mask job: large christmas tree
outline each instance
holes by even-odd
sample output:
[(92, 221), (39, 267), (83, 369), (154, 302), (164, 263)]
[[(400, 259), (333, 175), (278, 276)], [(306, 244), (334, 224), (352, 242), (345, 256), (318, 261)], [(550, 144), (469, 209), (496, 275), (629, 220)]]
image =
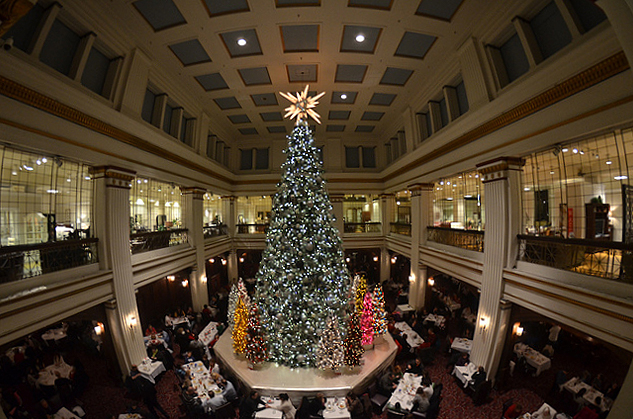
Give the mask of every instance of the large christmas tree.
[(281, 94), (294, 103), (289, 107), (287, 116), (297, 116), (297, 124), (288, 140), (288, 147), (284, 150), (286, 160), (282, 167), (283, 173), (273, 200), (272, 217), (267, 234), (267, 246), (263, 253), (257, 280), (255, 300), (261, 311), (262, 324), (269, 350), (269, 360), (292, 367), (312, 367), (316, 365), (316, 353), (320, 335), (326, 327), (328, 317), (337, 317), (343, 325), (347, 324), (348, 314), (352, 308), (350, 296), (350, 276), (345, 263), (340, 236), (334, 222), (331, 205), (322, 176), (323, 172), (318, 149), (314, 146), (312, 133), (307, 122), (308, 115), (318, 122), (318, 115), (312, 109), (320, 95), (313, 98), (307, 97), (307, 85), (305, 90), (295, 96)]

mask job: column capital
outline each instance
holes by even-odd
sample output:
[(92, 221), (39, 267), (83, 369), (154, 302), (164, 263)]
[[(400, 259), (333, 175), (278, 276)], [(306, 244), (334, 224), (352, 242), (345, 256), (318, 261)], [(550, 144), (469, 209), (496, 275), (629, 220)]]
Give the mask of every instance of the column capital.
[(221, 196), (220, 199), (229, 201), (230, 202), (236, 201), (237, 197), (238, 196), (228, 195), (224, 195), (226, 196)]
[(423, 192), (428, 192), (433, 190), (434, 184), (432, 183), (416, 183), (414, 184), (408, 185), (407, 188), (411, 193), (412, 196), (418, 196)]
[(89, 171), (93, 179), (105, 179), (106, 183), (106, 186), (126, 189), (130, 189), (130, 182), (135, 179), (136, 172), (131, 170), (113, 166), (99, 166), (95, 167), (91, 167)]
[(505, 179), (508, 177), (508, 171), (521, 171), (525, 163), (524, 158), (510, 157), (502, 157), (496, 159), (484, 162), (477, 165), (477, 169), (482, 176), (482, 181), (483, 183)]
[(379, 195), (380, 199), (389, 199), (394, 197), (395, 195), (396, 194), (388, 193), (384, 193)]
[(193, 199), (202, 199), (205, 194), (207, 193), (206, 189), (205, 189), (198, 187), (181, 187), (180, 189), (182, 194), (185, 195), (193, 195)]

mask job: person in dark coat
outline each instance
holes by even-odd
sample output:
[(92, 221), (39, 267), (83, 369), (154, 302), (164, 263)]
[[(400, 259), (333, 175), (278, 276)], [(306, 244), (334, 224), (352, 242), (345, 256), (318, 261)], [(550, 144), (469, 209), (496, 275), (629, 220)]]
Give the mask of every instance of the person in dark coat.
[(240, 415), (240, 419), (252, 419), (255, 413), (255, 412), (263, 410), (265, 407), (265, 402), (261, 398), (257, 391), (251, 391), (249, 397), (245, 397), (240, 405), (239, 411)]

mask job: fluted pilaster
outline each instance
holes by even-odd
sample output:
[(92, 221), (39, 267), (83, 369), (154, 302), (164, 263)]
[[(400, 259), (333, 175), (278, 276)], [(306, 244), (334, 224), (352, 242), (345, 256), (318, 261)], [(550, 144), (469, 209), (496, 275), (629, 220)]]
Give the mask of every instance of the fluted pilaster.
[(191, 294), (193, 307), (195, 311), (201, 311), (204, 305), (208, 303), (208, 294), (205, 268), (204, 251), (204, 236), (202, 227), (203, 223), (203, 198), (206, 190), (199, 188), (194, 187), (190, 188), (181, 188), (184, 199), (184, 218), (185, 226), (188, 230), (188, 239), (191, 246), (195, 249), (196, 255), (196, 261), (192, 269), (189, 280)]

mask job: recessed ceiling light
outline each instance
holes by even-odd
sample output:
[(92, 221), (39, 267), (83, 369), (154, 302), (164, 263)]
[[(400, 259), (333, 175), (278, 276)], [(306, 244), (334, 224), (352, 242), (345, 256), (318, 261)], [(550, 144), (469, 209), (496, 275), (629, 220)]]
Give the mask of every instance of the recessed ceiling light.
[(240, 46), (245, 46), (247, 43), (246, 39), (242, 38), (240, 38), (237, 40), (237, 44)]
[(361, 43), (365, 41), (365, 36), (361, 34), (358, 34), (355, 39), (357, 42)]
[(606, 161), (607, 166), (608, 165), (611, 165), (613, 163), (611, 162), (613, 161), (610, 160)]
[(342, 100), (346, 100), (347, 99), (347, 95), (345, 94), (341, 94), (340, 97)]

